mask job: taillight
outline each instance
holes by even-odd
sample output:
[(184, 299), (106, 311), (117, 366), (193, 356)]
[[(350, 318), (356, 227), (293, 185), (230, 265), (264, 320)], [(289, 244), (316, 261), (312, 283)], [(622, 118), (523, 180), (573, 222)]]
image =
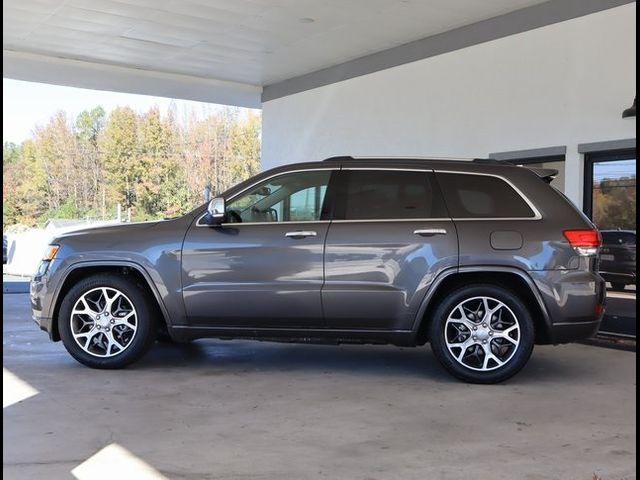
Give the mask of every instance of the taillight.
[(598, 254), (598, 249), (602, 243), (601, 235), (597, 229), (577, 229), (575, 230), (564, 230), (563, 233), (569, 243), (580, 256), (594, 256)]

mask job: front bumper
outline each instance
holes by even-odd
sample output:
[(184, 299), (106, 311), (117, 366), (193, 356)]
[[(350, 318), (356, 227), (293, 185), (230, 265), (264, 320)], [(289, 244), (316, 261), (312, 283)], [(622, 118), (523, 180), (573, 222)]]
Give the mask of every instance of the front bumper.
[(49, 337), (52, 341), (56, 341), (60, 339), (55, 334), (53, 327), (53, 319), (44, 317), (37, 316), (34, 314), (32, 318), (42, 331), (48, 332)]
[(42, 276), (35, 276), (30, 283), (30, 299), (32, 314), (32, 318), (40, 329), (48, 333), (51, 340), (58, 341), (57, 331), (54, 328), (52, 315), (48, 312), (52, 311), (47, 303), (51, 301), (52, 296), (48, 290), (47, 282), (48, 278), (46, 274)]

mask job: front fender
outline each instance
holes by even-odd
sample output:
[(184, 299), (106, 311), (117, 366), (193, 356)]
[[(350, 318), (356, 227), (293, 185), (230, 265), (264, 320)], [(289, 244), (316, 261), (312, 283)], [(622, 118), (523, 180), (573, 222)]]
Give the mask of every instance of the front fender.
[[(51, 293), (51, 300), (49, 304), (49, 317), (53, 318), (59, 306), (61, 293), (68, 289), (67, 282), (77, 274), (80, 270), (95, 271), (108, 268), (128, 268), (137, 272), (144, 280), (160, 308), (168, 327), (177, 324), (185, 324), (185, 312), (179, 285), (167, 284), (165, 278), (157, 269), (132, 260), (119, 260), (118, 259), (85, 260), (69, 263), (59, 274), (59, 278), (55, 283), (56, 287)], [(176, 268), (176, 274), (179, 282), (179, 269)], [(174, 290), (178, 287), (178, 293)]]

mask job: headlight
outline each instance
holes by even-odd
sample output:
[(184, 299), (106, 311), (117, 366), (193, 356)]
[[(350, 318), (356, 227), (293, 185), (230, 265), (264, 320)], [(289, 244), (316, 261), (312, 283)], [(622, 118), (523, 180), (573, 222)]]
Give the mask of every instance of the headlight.
[(49, 245), (47, 250), (43, 259), (43, 261), (50, 261), (54, 259), (56, 255), (59, 250), (59, 245)]

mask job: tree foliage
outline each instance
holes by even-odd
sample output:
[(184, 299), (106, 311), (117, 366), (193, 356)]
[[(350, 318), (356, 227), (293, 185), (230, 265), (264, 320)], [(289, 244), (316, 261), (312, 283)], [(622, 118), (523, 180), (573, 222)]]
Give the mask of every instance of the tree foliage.
[(593, 192), (593, 215), (594, 223), (601, 229), (636, 229), (636, 175), (616, 178), (611, 179), (607, 178), (594, 185)]
[(201, 203), (204, 188), (209, 185), (216, 193), (258, 172), (260, 168), (260, 115), (251, 112), (241, 115), (238, 109), (225, 108), (203, 116), (190, 112), (179, 122), (172, 107), (165, 115), (156, 106), (141, 114), (128, 107), (117, 107), (108, 114), (99, 106), (82, 112), (71, 122), (64, 111), (53, 115), (45, 125), (35, 128), (32, 138), (19, 145), (5, 142), (3, 150), (3, 229), (12, 224), (36, 225), (50, 218), (114, 218), (118, 203), (125, 210), (130, 208), (133, 219), (151, 219), (180, 215)]

